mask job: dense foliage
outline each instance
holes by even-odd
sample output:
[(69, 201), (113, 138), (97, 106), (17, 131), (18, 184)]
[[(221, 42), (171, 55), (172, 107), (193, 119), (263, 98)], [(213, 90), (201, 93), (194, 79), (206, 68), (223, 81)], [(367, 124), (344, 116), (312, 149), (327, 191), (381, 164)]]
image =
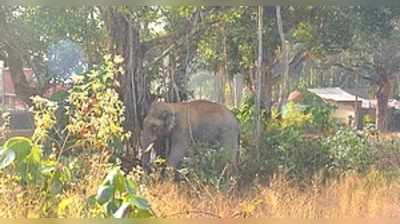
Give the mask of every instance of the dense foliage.
[[(77, 77), (73, 88), (67, 91), (68, 105), (59, 113), (58, 103), (39, 97), (35, 97), (33, 111), (36, 128), (31, 139), (24, 137), (12, 137), (5, 142), (0, 152), (0, 178), (8, 178), (10, 183), (17, 184), (27, 191), (31, 189), (38, 192), (45, 201), (36, 215), (40, 217), (56, 217), (63, 214), (72, 202), (70, 198), (64, 198), (66, 193), (87, 178), (97, 178), (84, 170), (92, 169), (99, 176), (105, 171), (108, 173), (103, 182), (98, 186), (97, 195), (90, 195), (81, 203), (88, 215), (107, 217), (113, 216), (118, 218), (129, 217), (149, 217), (153, 215), (150, 206), (146, 200), (138, 195), (138, 187), (132, 178), (125, 176), (117, 164), (110, 166), (106, 169), (92, 167), (91, 163), (107, 164), (111, 161), (110, 153), (120, 151), (121, 144), (127, 137), (127, 133), (122, 129), (123, 113), (123, 106), (114, 89), (118, 84), (115, 76), (121, 72), (118, 66), (121, 61), (121, 57), (106, 56), (103, 64), (90, 72), (86, 75)], [(97, 157), (97, 161), (90, 161)], [(65, 125), (60, 127), (60, 123)], [(95, 179), (91, 181), (99, 181)]]
[[(39, 6), (0, 6), (0, 58), (9, 69), (17, 97), (31, 107), (36, 130), (31, 137), (9, 137), (9, 113), (3, 113), (0, 134), (0, 214), (9, 217), (85, 217), (146, 218), (166, 214), (163, 208), (178, 206), (184, 215), (190, 214), (186, 206), (178, 203), (185, 197), (197, 203), (194, 207), (214, 207), (220, 196), (223, 205), (230, 194), (241, 197), (244, 189), (256, 189), (257, 195), (248, 200), (230, 199), (237, 211), (229, 217), (247, 217), (257, 214), (279, 215), (288, 213), (278, 211), (313, 203), (320, 204), (319, 197), (329, 200), (333, 193), (343, 211), (360, 207), (372, 213), (378, 197), (397, 195), (400, 161), (399, 155), (400, 143), (395, 134), (387, 141), (384, 134), (376, 131), (386, 129), (389, 97), (397, 98), (400, 92), (398, 75), (400, 58), (399, 49), (400, 24), (399, 7), (368, 8), (359, 6), (242, 6), (238, 7), (222, 6), (157, 6), (129, 7), (121, 5), (54, 8)], [(165, 157), (154, 160), (155, 173), (143, 173), (140, 167), (124, 166), (125, 161), (135, 165), (140, 148), (137, 140), (145, 117), (152, 102), (159, 98), (170, 103), (197, 98), (210, 99), (226, 105), (233, 111), (240, 123), (240, 162), (238, 170), (233, 170), (221, 149), (203, 145), (192, 146), (185, 158), (178, 175), (165, 166)], [(354, 130), (339, 123), (332, 115), (336, 108), (306, 90), (318, 87), (366, 88), (370, 98), (376, 98), (376, 120), (366, 115), (363, 119), (365, 130)], [(42, 98), (48, 87), (59, 84), (66, 88), (47, 98)], [(374, 198), (367, 208), (350, 203), (366, 195)], [(292, 90), (300, 90), (303, 96), (302, 102), (285, 101)], [(255, 130), (261, 122), (260, 142), (255, 145)], [(34, 77), (25, 77), (24, 67), (32, 68)], [(183, 195), (177, 193), (182, 185), (190, 190)], [(153, 211), (154, 200), (165, 206)], [(171, 187), (168, 177), (180, 177)], [(316, 209), (308, 214), (330, 215)], [(158, 187), (159, 192), (147, 192), (147, 187)], [(207, 201), (198, 202), (203, 194), (207, 194)], [(352, 186), (358, 186), (355, 191), (360, 195), (353, 195)], [(397, 199), (390, 198), (392, 204), (399, 204)], [(344, 192), (347, 198), (335, 196)], [(304, 199), (294, 200), (296, 194)], [(255, 117), (263, 117), (258, 124)]]

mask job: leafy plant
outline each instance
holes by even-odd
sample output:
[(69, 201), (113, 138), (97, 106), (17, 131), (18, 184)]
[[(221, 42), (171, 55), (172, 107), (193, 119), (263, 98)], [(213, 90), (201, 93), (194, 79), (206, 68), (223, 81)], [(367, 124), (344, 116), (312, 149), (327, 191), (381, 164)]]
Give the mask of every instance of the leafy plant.
[[(57, 100), (62, 105), (61, 109), (58, 103), (38, 96), (33, 98), (34, 105), (32, 109), (36, 128), (31, 139), (24, 137), (14, 137), (7, 140), (0, 151), (0, 175), (11, 176), (16, 179), (16, 183), (27, 191), (31, 189), (45, 199), (45, 203), (41, 204), (44, 217), (50, 216), (50, 212), (55, 213), (54, 206), (63, 214), (71, 205), (69, 197), (62, 199), (64, 193), (78, 184), (90, 175), (84, 171), (86, 167), (93, 167), (91, 158), (99, 158), (93, 163), (98, 164), (106, 164), (110, 157), (106, 150), (113, 150), (118, 149), (119, 145), (128, 135), (122, 127), (124, 109), (115, 89), (117, 84), (115, 75), (122, 72), (119, 66), (114, 65), (122, 62), (122, 58), (106, 56), (104, 64), (94, 69), (86, 76), (79, 76), (73, 88), (59, 98), (64, 99), (68, 98), (67, 104)], [(148, 217), (153, 215), (147, 201), (136, 195), (137, 186), (130, 179), (126, 178), (119, 167), (111, 170), (98, 190), (98, 195), (94, 202), (100, 204), (104, 204), (104, 215), (108, 217)], [(97, 174), (101, 170), (101, 166), (93, 171)], [(64, 154), (75, 150), (81, 153)], [(88, 199), (88, 204), (92, 203), (94, 197)]]
[(335, 134), (327, 138), (323, 143), (323, 147), (327, 147), (329, 150), (329, 154), (332, 161), (328, 168), (335, 169), (339, 171), (350, 170), (367, 171), (373, 163), (376, 157), (376, 150), (368, 142), (366, 137), (361, 133), (355, 133), (354, 131), (347, 129), (339, 129)]
[(91, 196), (89, 200), (93, 201), (93, 197), (98, 205), (102, 206), (104, 215), (107, 217), (122, 218), (128, 217), (141, 218), (147, 218), (153, 216), (154, 214), (147, 200), (137, 195), (137, 186), (132, 180), (127, 178), (122, 172), (119, 167), (113, 167), (109, 172), (105, 178), (103, 182), (99, 187), (95, 196)]
[(180, 170), (180, 173), (191, 182), (195, 181), (201, 185), (208, 184), (214, 186), (217, 190), (222, 191), (227, 191), (235, 177), (233, 174), (233, 169), (230, 157), (228, 150), (222, 148), (206, 145), (198, 144), (191, 147), (188, 155), (184, 158), (182, 166), (184, 168)]
[(328, 133), (333, 132), (338, 128), (338, 122), (333, 118), (332, 114), (336, 108), (335, 106), (325, 102), (319, 97), (317, 95), (305, 90), (302, 93), (304, 97), (303, 102), (302, 102), (305, 107), (305, 113), (311, 114), (312, 118), (311, 122), (305, 127), (308, 132)]
[(282, 128), (304, 128), (304, 126), (312, 121), (312, 114), (308, 113), (307, 114), (301, 106), (290, 101), (285, 106), (282, 112), (282, 116), (281, 125)]
[(71, 175), (70, 171), (67, 167), (57, 163), (54, 159), (43, 159), (40, 146), (33, 143), (29, 138), (21, 137), (12, 137), (3, 146), (3, 148), (0, 152), (0, 168), (4, 169), (12, 165), (12, 173), (15, 173), (23, 186), (27, 186), (32, 185), (40, 189), (45, 192), (56, 194), (62, 192), (64, 185), (71, 179)]
[(76, 76), (73, 88), (70, 90), (68, 100), (70, 104), (67, 113), (69, 116), (69, 122), (66, 128), (71, 135), (82, 145), (85, 145), (99, 149), (103, 149), (109, 147), (117, 141), (122, 141), (130, 136), (124, 132), (122, 125), (124, 118), (124, 107), (115, 88), (120, 86), (116, 78), (117, 74), (123, 73), (123, 68), (119, 65), (123, 62), (123, 58), (119, 56), (112, 57), (111, 55), (106, 55), (104, 64), (97, 68), (92, 70), (85, 76)]

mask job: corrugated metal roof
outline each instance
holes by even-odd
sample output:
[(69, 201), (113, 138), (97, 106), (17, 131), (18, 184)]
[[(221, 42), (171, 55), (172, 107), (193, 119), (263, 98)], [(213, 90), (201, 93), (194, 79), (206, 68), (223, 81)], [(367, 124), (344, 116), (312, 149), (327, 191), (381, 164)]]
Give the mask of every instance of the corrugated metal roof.
[[(333, 87), (329, 88), (312, 88), (307, 90), (317, 95), (323, 99), (341, 102), (349, 102), (356, 101), (356, 95), (354, 95), (344, 90), (339, 87)], [(371, 104), (370, 100), (360, 97), (358, 97), (358, 101), (362, 101), (362, 107), (365, 108), (369, 108)]]
[(333, 87), (335, 88), (317, 88), (309, 89), (307, 90), (315, 94), (324, 99), (332, 100), (337, 101), (354, 101), (356, 100), (356, 96), (349, 93), (345, 91), (338, 87)]

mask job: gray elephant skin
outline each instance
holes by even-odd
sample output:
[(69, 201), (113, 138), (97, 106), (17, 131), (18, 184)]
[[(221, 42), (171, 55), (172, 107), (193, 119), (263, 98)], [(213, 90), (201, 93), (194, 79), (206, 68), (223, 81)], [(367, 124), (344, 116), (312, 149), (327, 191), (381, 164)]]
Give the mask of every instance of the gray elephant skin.
[[(198, 144), (217, 145), (222, 146), (232, 162), (235, 169), (237, 167), (239, 158), (239, 146), (240, 132), (239, 123), (234, 114), (223, 105), (203, 100), (195, 100), (195, 101), (175, 103), (158, 102), (154, 102), (151, 106), (143, 124), (143, 130), (140, 137), (140, 142), (143, 149), (149, 148), (150, 144), (158, 142), (168, 141), (170, 146), (168, 152), (158, 152), (156, 153), (165, 155), (168, 165), (172, 166), (178, 169), (183, 158), (194, 143)], [(142, 160), (144, 168), (149, 168), (150, 153), (148, 149), (143, 153)]]

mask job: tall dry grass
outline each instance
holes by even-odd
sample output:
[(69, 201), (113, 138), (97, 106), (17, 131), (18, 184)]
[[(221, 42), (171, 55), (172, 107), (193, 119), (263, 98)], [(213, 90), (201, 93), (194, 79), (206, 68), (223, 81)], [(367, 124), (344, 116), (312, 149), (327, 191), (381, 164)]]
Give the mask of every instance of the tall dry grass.
[(238, 191), (227, 194), (216, 191), (209, 187), (205, 187), (199, 191), (194, 191), (191, 187), (178, 185), (172, 182), (152, 184), (148, 190), (148, 198), (152, 203), (154, 209), (160, 217), (172, 218), (203, 217), (236, 218), (248, 217), (291, 218), (307, 218), (305, 219), (364, 217), (372, 218), (385, 217), (400, 217), (400, 186), (398, 182), (389, 181), (376, 172), (372, 172), (366, 176), (362, 176), (355, 174), (348, 174), (340, 180), (334, 181), (328, 184), (322, 184), (317, 177), (311, 185), (305, 188), (294, 185), (283, 176), (277, 176), (273, 178), (268, 186), (256, 186), (246, 192)]
[[(310, 185), (305, 187), (294, 184), (282, 175), (278, 175), (272, 178), (267, 185), (258, 184), (246, 189), (231, 188), (228, 192), (221, 192), (212, 187), (199, 184), (179, 183), (171, 181), (151, 180), (146, 187), (140, 191), (150, 202), (158, 218), (180, 218), (195, 217), (218, 218), (245, 218), (249, 217), (286, 218), (304, 218), (308, 219), (327, 218), (344, 218), (365, 217), (369, 218), (400, 217), (400, 182), (383, 177), (379, 172), (372, 171), (367, 175), (361, 175), (354, 173), (348, 173), (341, 178), (327, 183), (322, 183), (321, 178), (314, 178)], [(101, 214), (101, 210), (91, 209), (87, 206), (87, 198), (96, 193), (97, 188), (102, 181), (107, 171), (106, 164), (99, 162), (99, 158), (92, 158), (87, 160), (88, 166), (85, 177), (56, 198), (54, 203), (47, 198), (36, 188), (22, 188), (13, 177), (0, 174), (0, 218), (17, 218), (26, 217), (30, 218), (47, 217), (86, 218), (97, 217)]]

